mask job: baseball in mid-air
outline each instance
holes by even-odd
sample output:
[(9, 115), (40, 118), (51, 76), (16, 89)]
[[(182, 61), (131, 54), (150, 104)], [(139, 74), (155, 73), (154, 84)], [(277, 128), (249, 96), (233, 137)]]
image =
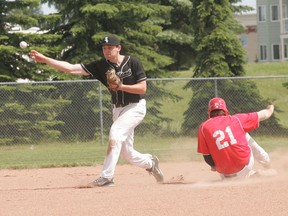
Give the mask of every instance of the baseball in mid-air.
[(19, 44), (20, 48), (24, 49), (28, 47), (28, 43), (24, 41), (21, 41)]

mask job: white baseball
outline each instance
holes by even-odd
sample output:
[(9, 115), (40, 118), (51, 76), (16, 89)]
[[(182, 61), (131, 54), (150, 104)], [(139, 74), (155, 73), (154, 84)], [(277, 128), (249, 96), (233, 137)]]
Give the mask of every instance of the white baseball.
[(28, 47), (28, 46), (27, 42), (23, 41), (22, 40), (19, 44), (20, 48), (24, 49)]

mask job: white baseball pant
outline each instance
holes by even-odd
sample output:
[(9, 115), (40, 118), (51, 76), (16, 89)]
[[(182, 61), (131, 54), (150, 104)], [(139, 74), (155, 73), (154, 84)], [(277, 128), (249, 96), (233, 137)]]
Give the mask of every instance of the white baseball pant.
[(129, 104), (125, 107), (113, 108), (113, 123), (110, 129), (109, 138), (109, 142), (106, 155), (103, 166), (100, 176), (105, 178), (112, 179), (114, 175), (116, 166), (120, 155), (126, 160), (130, 163), (139, 167), (146, 169), (152, 168), (152, 155), (148, 154), (143, 154), (135, 150), (133, 146), (134, 142), (134, 130), (137, 125), (143, 120), (146, 114), (146, 99), (142, 99), (137, 103), (133, 103)]
[(253, 169), (254, 164), (254, 160), (258, 161), (264, 167), (268, 168), (270, 165), (270, 158), (268, 153), (260, 146), (257, 143), (247, 132), (246, 134), (246, 138), (251, 149), (250, 159), (249, 162), (243, 169), (236, 173), (231, 175), (225, 175), (221, 174), (221, 178), (224, 179), (230, 178), (233, 177), (233, 179), (241, 179), (248, 178), (254, 174), (256, 173)]

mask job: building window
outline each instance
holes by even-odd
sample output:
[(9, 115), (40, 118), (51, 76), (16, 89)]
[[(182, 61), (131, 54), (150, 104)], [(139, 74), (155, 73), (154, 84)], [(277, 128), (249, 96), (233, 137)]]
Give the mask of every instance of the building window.
[(263, 6), (258, 6), (258, 19), (261, 23), (262, 22), (266, 21), (266, 7), (262, 5)]
[(279, 19), (279, 9), (278, 5), (272, 5), (271, 8), (271, 21), (278, 21)]
[(284, 44), (284, 58), (287, 59), (288, 57), (288, 44)]
[(260, 45), (260, 61), (264, 61), (267, 60), (267, 46), (265, 45)]
[(280, 45), (276, 44), (275, 44), (273, 45), (272, 46), (273, 56), (273, 60), (280, 60)]

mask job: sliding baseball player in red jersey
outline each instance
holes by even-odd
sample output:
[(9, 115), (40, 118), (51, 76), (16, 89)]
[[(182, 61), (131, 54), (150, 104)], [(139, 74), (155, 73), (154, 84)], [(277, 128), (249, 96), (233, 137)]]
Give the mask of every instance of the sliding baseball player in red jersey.
[(268, 154), (251, 138), (248, 132), (253, 130), (259, 127), (259, 122), (270, 118), (274, 111), (274, 106), (270, 105), (265, 109), (258, 112), (243, 113), (232, 115), (228, 115), (228, 110), (225, 101), (221, 98), (214, 98), (209, 101), (208, 112), (209, 119), (201, 124), (198, 131), (198, 152), (203, 154), (205, 162), (211, 166), (211, 170), (219, 172), (223, 179), (232, 177), (239, 178), (247, 178), (256, 172), (253, 170), (254, 160), (253, 152), (255, 152), (256, 159), (265, 167), (269, 167), (270, 161)]

